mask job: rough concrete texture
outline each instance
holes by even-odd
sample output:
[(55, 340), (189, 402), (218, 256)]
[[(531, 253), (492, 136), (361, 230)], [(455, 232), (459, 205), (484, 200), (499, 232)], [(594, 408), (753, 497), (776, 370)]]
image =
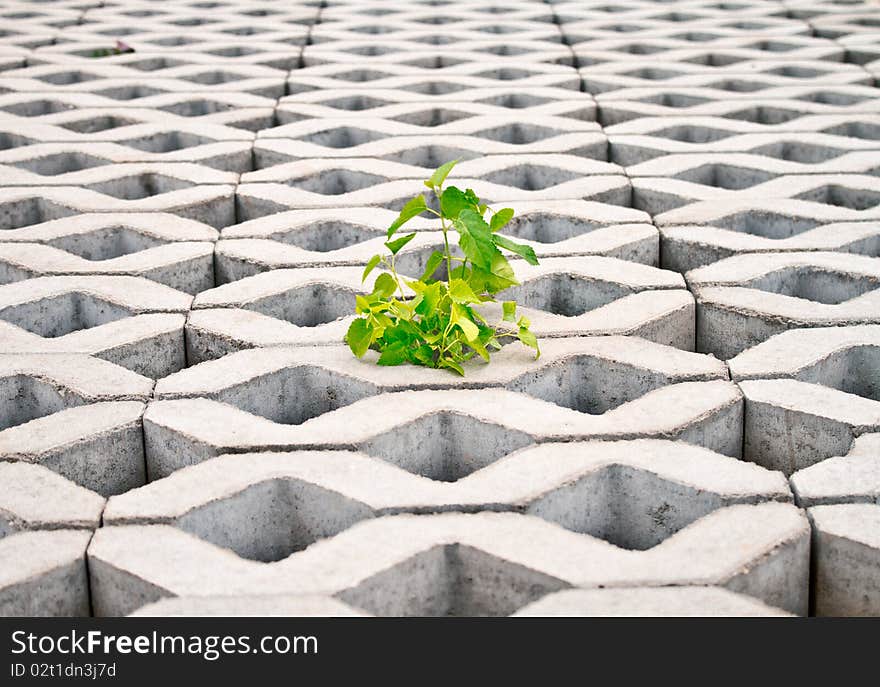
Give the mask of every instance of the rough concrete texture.
[(624, 589), (567, 590), (550, 594), (520, 609), (512, 616), (517, 617), (701, 617), (709, 616), (726, 617), (791, 617), (785, 611), (767, 605), (753, 598), (734, 593), (722, 587), (669, 587), (661, 588), (637, 587)]
[(876, 572), (880, 559), (880, 504), (838, 504), (812, 507), (808, 511), (813, 527), (813, 561), (814, 595), (813, 602), (816, 614), (824, 616), (877, 616), (880, 612), (880, 586)]
[[(876, 0), (624, 0), (423, 1), (299, 0), (263, 10), (244, 0), (139, 2), (0, 2), (6, 24), (0, 38), (0, 615), (289, 615), (879, 615), (876, 511), (880, 497), (880, 46)], [(434, 168), (458, 158), (452, 180), (517, 215), (501, 232), (534, 248), (539, 266), (513, 259), (520, 283), (502, 296), (518, 300), (541, 340), (541, 359), (516, 344), (504, 347), (489, 366), (472, 360), (464, 378), (426, 368), (387, 368), (354, 358), (340, 340), (351, 320), (363, 265), (384, 247), (387, 226)], [(400, 273), (416, 277), (444, 238), (437, 222), (425, 214), (409, 222), (416, 236), (396, 257)], [(134, 51), (114, 51), (117, 37)]]

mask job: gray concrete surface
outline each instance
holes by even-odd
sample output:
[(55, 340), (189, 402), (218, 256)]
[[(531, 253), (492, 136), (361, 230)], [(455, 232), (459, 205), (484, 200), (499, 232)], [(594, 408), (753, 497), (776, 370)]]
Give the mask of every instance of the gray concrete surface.
[[(389, 3), (383, 0), (289, 1), (263, 17), (241, 0), (223, 0), (209, 12), (191, 0), (101, 3), (0, 1), (7, 22), (0, 38), (0, 615), (879, 615), (877, 513), (880, 488), (880, 36), (877, 1), (744, 0), (728, 5), (702, 0), (534, 0)], [(514, 344), (487, 365), (472, 361), (464, 378), (428, 368), (379, 368), (372, 353), (359, 362), (342, 343), (367, 259), (384, 249), (385, 229), (435, 166), (459, 158), (453, 181), (517, 215), (502, 232), (533, 247), (541, 265), (512, 260), (521, 282), (502, 296), (517, 299), (541, 340), (541, 360)], [(408, 224), (418, 235), (397, 256), (401, 273), (415, 277), (444, 238), (436, 222), (424, 215)], [(118, 37), (134, 52), (111, 53)]]

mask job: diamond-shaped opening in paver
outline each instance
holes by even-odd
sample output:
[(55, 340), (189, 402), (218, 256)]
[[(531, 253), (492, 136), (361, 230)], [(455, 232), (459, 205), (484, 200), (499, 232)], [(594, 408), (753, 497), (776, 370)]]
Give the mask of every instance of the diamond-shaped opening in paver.
[(402, 65), (418, 67), (425, 69), (443, 69), (467, 62), (469, 60), (455, 58), (443, 55), (433, 55), (402, 61)]
[(98, 117), (91, 117), (84, 119), (71, 122), (59, 123), (58, 126), (77, 133), (85, 134), (96, 133), (141, 123), (140, 121), (129, 118), (114, 116), (100, 116)]
[(477, 31), (498, 35), (502, 35), (522, 32), (524, 29), (518, 26), (501, 24), (496, 24), (492, 25), (482, 25), (475, 27)]
[(665, 47), (660, 46), (649, 43), (632, 43), (614, 48), (614, 52), (618, 52), (633, 55), (647, 55), (654, 54), (665, 51)]
[(394, 27), (385, 25), (363, 25), (359, 26), (352, 26), (347, 30), (357, 33), (372, 35), (384, 34), (393, 32), (396, 30)]
[(682, 62), (711, 67), (722, 67), (742, 62), (748, 58), (731, 54), (717, 53), (703, 53), (691, 58), (682, 60)]
[(460, 148), (442, 145), (424, 145), (402, 150), (398, 150), (382, 157), (382, 159), (396, 161), (406, 164), (433, 169), (451, 160), (467, 160), (476, 158), (480, 155), (467, 148)]
[(379, 69), (355, 69), (346, 71), (334, 73), (331, 78), (354, 83), (363, 83), (394, 76), (394, 74), (387, 71), (383, 71)]
[(652, 132), (651, 136), (693, 144), (703, 144), (725, 139), (735, 135), (735, 132), (703, 126), (689, 126), (674, 126)]
[(628, 363), (606, 360), (589, 355), (581, 355), (540, 367), (518, 378), (508, 386), (511, 390), (519, 391), (554, 404), (592, 415), (602, 414), (670, 383), (669, 378), (663, 373), (637, 367)]
[(133, 314), (124, 307), (97, 297), (91, 294), (79, 292), (69, 292), (0, 309), (0, 319), (6, 321), (43, 338), (56, 338), (78, 331), (89, 329), (129, 317)]
[(880, 287), (880, 279), (830, 270), (815, 266), (804, 266), (788, 266), (759, 277), (744, 282), (743, 286), (819, 303), (832, 305), (843, 303)]
[(266, 33), (272, 29), (252, 25), (248, 24), (249, 25), (219, 29), (220, 32), (232, 35), (241, 36), (249, 36), (258, 35)]
[(221, 20), (205, 17), (184, 17), (180, 18), (171, 18), (166, 20), (168, 24), (188, 27), (199, 26), (215, 23)]
[(538, 571), (461, 544), (447, 544), (434, 546), (368, 578), (356, 586), (336, 594), (340, 600), (378, 616), (453, 617), (506, 616), (543, 596), (570, 587), (567, 583)]
[(16, 167), (27, 170), (42, 176), (54, 176), (93, 168), (109, 164), (109, 160), (97, 157), (80, 152), (63, 152), (55, 154), (24, 160), (12, 163)]
[(523, 79), (536, 75), (536, 71), (521, 68), (517, 69), (508, 67), (506, 68), (495, 68), (477, 73), (473, 75), (482, 78), (493, 79), (501, 81), (511, 81)]
[(589, 220), (573, 215), (567, 215), (538, 212), (533, 212), (515, 216), (509, 223), (502, 228), (501, 233), (512, 237), (546, 243), (554, 243), (562, 241), (591, 232), (601, 226)]
[(179, 179), (151, 172), (122, 177), (87, 185), (86, 188), (123, 200), (138, 200), (174, 191), (186, 189), (192, 187), (192, 183)]
[(141, 10), (137, 10), (121, 11), (120, 14), (131, 17), (142, 18), (150, 17), (159, 16), (167, 14), (166, 12), (145, 9)]
[(235, 73), (218, 70), (214, 70), (186, 76), (181, 76), (180, 78), (187, 81), (204, 85), (218, 85), (242, 80), (244, 77)]
[(301, 140), (331, 148), (346, 148), (360, 145), (385, 138), (387, 136), (380, 132), (349, 126), (339, 126), (319, 131), (299, 137)]
[(448, 108), (426, 108), (426, 109), (408, 113), (391, 118), (395, 121), (426, 127), (433, 127), (443, 125), (473, 116), (472, 114), (465, 112)]
[(880, 401), (880, 347), (872, 345), (860, 345), (834, 351), (818, 362), (799, 372), (796, 376), (798, 380), (830, 387), (876, 401)]
[(756, 168), (735, 166), (726, 164), (708, 163), (675, 175), (675, 178), (707, 186), (732, 190), (742, 190), (767, 181), (775, 175)]
[(503, 57), (512, 56), (518, 56), (533, 52), (531, 49), (509, 44), (500, 44), (498, 45), (492, 45), (477, 49), (476, 52), (481, 52)]
[(503, 93), (501, 94), (488, 97), (476, 101), (477, 103), (493, 105), (510, 109), (520, 109), (527, 108), (547, 103), (552, 99), (532, 95), (527, 93)]
[(806, 200), (860, 211), (874, 208), (880, 205), (880, 192), (869, 191), (864, 189), (852, 188), (834, 184), (829, 184), (806, 191), (793, 197), (802, 200)]
[(443, 411), (428, 415), (379, 435), (360, 446), (364, 452), (390, 462), (407, 471), (436, 481), (455, 482), (532, 443), (532, 438), (527, 434), (456, 412)]
[(207, 54), (210, 54), (221, 57), (228, 57), (233, 58), (249, 56), (263, 51), (259, 49), (246, 46), (237, 45), (203, 51)]
[(35, 420), (83, 403), (80, 397), (67, 391), (63, 393), (56, 387), (37, 376), (19, 374), (0, 378), (0, 431)]
[(26, 117), (36, 117), (75, 109), (74, 107), (63, 102), (54, 100), (44, 99), (33, 100), (1, 106), (0, 110), (16, 115)]
[(527, 512), (558, 524), (570, 530), (602, 539), (618, 547), (630, 550), (647, 550), (661, 543), (680, 530), (724, 505), (721, 499), (716, 493), (666, 479), (650, 471), (625, 465), (613, 464), (588, 474), (545, 495), (530, 505)]
[(666, 69), (661, 69), (653, 67), (641, 67), (633, 70), (621, 73), (621, 76), (655, 81), (656, 80), (664, 80), (681, 76), (683, 72)]
[(125, 66), (131, 68), (146, 72), (150, 72), (168, 69), (188, 64), (183, 60), (172, 59), (167, 57), (151, 57), (138, 60), (127, 62)]
[(725, 79), (705, 85), (706, 88), (711, 88), (731, 92), (753, 92), (765, 89), (769, 87), (766, 82), (756, 81), (752, 81), (742, 78), (736, 79)]
[(124, 145), (150, 153), (163, 153), (172, 152), (214, 142), (213, 140), (193, 134), (179, 131), (165, 131), (124, 141)]
[(198, 117), (221, 112), (225, 112), (234, 108), (231, 105), (218, 101), (202, 98), (203, 99), (187, 100), (158, 107), (155, 109), (186, 117)]
[(478, 137), (498, 141), (504, 143), (521, 145), (534, 143), (565, 133), (556, 129), (525, 123), (516, 122), (510, 124), (486, 129), (473, 133)]
[(123, 86), (113, 87), (94, 92), (95, 93), (115, 100), (124, 101), (129, 101), (164, 93), (165, 91), (152, 87), (141, 85), (125, 85)]
[(362, 520), (372, 517), (370, 508), (341, 494), (298, 479), (273, 479), (254, 484), (234, 494), (208, 503), (190, 511), (176, 521), (175, 526), (206, 541), (233, 551), (241, 557), (264, 562), (279, 561), (321, 539), (335, 535)]
[(407, 91), (431, 96), (438, 95), (445, 95), (465, 90), (469, 87), (465, 84), (451, 81), (425, 81), (405, 87)]
[(656, 104), (665, 107), (680, 109), (684, 109), (688, 108), (709, 102), (709, 98), (702, 97), (679, 93), (672, 92), (657, 94), (637, 99), (637, 102)]
[(756, 107), (751, 107), (725, 114), (724, 118), (750, 122), (767, 125), (774, 125), (784, 123), (802, 117), (803, 113), (796, 110), (778, 107), (764, 106), (758, 106)]
[(824, 146), (792, 141), (781, 141), (752, 149), (746, 152), (758, 154), (777, 159), (805, 164), (816, 164), (834, 159), (844, 154), (844, 150)]
[(309, 251), (326, 252), (342, 249), (381, 236), (385, 236), (385, 232), (361, 225), (341, 221), (326, 221), (314, 222), (301, 229), (278, 232), (268, 237), (273, 240), (302, 248)]
[(328, 170), (306, 177), (287, 180), (288, 185), (310, 192), (325, 195), (339, 195), (372, 187), (387, 181), (385, 177), (377, 175), (342, 168)]
[(412, 20), (417, 23), (431, 25), (445, 25), (460, 21), (460, 18), (456, 17), (439, 15), (441, 16), (426, 16), (416, 17)]
[(806, 102), (811, 102), (836, 106), (847, 106), (861, 103), (871, 99), (867, 96), (863, 96), (841, 92), (829, 91), (821, 91), (797, 96), (794, 99)]
[(154, 40), (152, 42), (157, 45), (164, 47), (178, 47), (203, 42), (201, 39), (195, 37), (176, 35)]
[(300, 327), (314, 327), (353, 314), (356, 292), (349, 288), (329, 283), (318, 282), (295, 287), (279, 294), (275, 294), (244, 304), (243, 307), (277, 319), (284, 320)]
[(742, 47), (746, 49), (751, 49), (769, 52), (788, 52), (799, 48), (802, 46), (773, 39), (766, 40), (760, 40)]
[(365, 8), (356, 10), (352, 7), (352, 12), (355, 12), (360, 15), (369, 16), (386, 16), (386, 15), (398, 13), (403, 10), (393, 8), (379, 7), (374, 8)]
[(866, 140), (880, 140), (880, 125), (870, 123), (861, 121), (854, 121), (826, 128), (821, 131), (824, 133)]
[(18, 134), (11, 134), (3, 132), (0, 132), (0, 150), (6, 150), (31, 145), (34, 141)]
[(362, 111), (376, 108), (391, 104), (391, 101), (364, 95), (358, 95), (356, 96), (346, 96), (323, 101), (320, 104), (324, 106), (347, 111)]
[(349, 54), (368, 57), (383, 56), (397, 51), (397, 48), (387, 46), (372, 44), (367, 44), (345, 48), (340, 51)]
[(820, 223), (815, 220), (805, 217), (798, 217), (770, 211), (758, 210), (749, 210), (729, 215), (713, 220), (712, 225), (739, 232), (771, 239), (787, 239), (815, 228)]
[(484, 176), (485, 180), (493, 183), (513, 187), (527, 191), (539, 191), (584, 177), (584, 175), (568, 170), (551, 166), (527, 164), (522, 164), (500, 169)]
[(36, 77), (37, 80), (47, 83), (60, 86), (86, 82), (101, 78), (93, 74), (77, 70), (57, 72)]
[(297, 425), (317, 416), (351, 404), (358, 400), (375, 394), (378, 390), (372, 383), (306, 363), (302, 363), (258, 376), (219, 392), (216, 396), (217, 400), (277, 423)]
[(106, 226), (83, 233), (70, 234), (47, 241), (47, 244), (91, 261), (102, 261), (116, 258), (166, 244), (163, 240), (124, 226)]
[(0, 229), (15, 229), (65, 217), (71, 216), (77, 213), (72, 209), (56, 204), (41, 197), (31, 197), (0, 204)]
[(828, 74), (828, 71), (800, 66), (786, 65), (775, 68), (762, 70), (764, 74), (771, 74), (784, 77), (798, 79), (811, 79)]
[(679, 12), (668, 12), (663, 14), (647, 17), (648, 20), (678, 23), (702, 19), (704, 16), (696, 14)]
[(514, 300), (522, 306), (533, 308), (567, 317), (575, 317), (601, 307), (632, 293), (632, 290), (620, 284), (569, 274), (549, 274), (503, 291), (503, 295), (506, 300)]

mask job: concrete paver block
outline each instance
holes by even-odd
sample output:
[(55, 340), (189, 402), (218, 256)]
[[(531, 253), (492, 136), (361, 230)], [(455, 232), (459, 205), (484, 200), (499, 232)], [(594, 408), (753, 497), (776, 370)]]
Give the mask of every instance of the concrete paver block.
[(880, 612), (880, 591), (876, 574), (880, 552), (880, 506), (873, 504), (842, 504), (817, 506), (807, 510), (813, 529), (813, 590), (815, 613), (821, 616), (877, 616)]
[[(669, 586), (701, 584), (718, 585), (756, 597), (770, 605), (803, 615), (807, 609), (809, 526), (802, 512), (789, 504), (769, 503), (758, 505), (738, 505), (716, 510), (647, 551), (627, 550), (588, 535), (572, 532), (535, 516), (507, 513), (404, 515), (370, 519), (274, 563), (250, 560), (168, 525), (138, 525), (100, 528), (87, 551), (94, 606), (98, 616), (130, 613), (134, 607), (170, 596), (240, 594), (256, 587), (284, 593), (332, 595), (357, 608), (379, 615), (506, 615), (548, 593), (572, 587)], [(210, 577), (196, 572), (211, 569)]]

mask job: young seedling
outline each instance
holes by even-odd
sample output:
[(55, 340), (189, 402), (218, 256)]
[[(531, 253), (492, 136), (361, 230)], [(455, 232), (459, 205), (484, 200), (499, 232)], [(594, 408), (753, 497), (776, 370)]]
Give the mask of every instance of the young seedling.
[(91, 56), (93, 58), (97, 58), (123, 54), (132, 53), (136, 52), (132, 47), (122, 41), (117, 39), (114, 48), (103, 48), (92, 51)]
[[(408, 201), (387, 231), (388, 255), (375, 255), (369, 260), (363, 273), (363, 282), (376, 267), (385, 270), (376, 277), (371, 294), (356, 296), (357, 316), (349, 328), (345, 339), (356, 357), (363, 357), (370, 348), (379, 352), (378, 365), (398, 365), (405, 362), (435, 368), (445, 368), (464, 376), (463, 363), (476, 355), (489, 363), (491, 351), (499, 350), (505, 338), (517, 339), (540, 355), (538, 342), (525, 315), (517, 318), (515, 301), (502, 301), (502, 322), (492, 325), (479, 311), (479, 305), (495, 301), (494, 295), (517, 284), (512, 266), (501, 250), (519, 255), (532, 265), (539, 264), (532, 248), (515, 242), (498, 232), (512, 219), (514, 212), (510, 207), (491, 212), (470, 188), (464, 191), (454, 186), (444, 187), (444, 182), (457, 161), (440, 166), (424, 184), (435, 196), (440, 211), (430, 208), (421, 194)], [(395, 257), (417, 234), (413, 233), (394, 237), (405, 223), (424, 212), (437, 216), (443, 233), (444, 249), (432, 252), (420, 279), (403, 279), (396, 270)], [(462, 257), (454, 255), (450, 247), (450, 233), (456, 231)], [(444, 266), (447, 280), (431, 278)]]

